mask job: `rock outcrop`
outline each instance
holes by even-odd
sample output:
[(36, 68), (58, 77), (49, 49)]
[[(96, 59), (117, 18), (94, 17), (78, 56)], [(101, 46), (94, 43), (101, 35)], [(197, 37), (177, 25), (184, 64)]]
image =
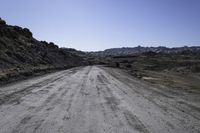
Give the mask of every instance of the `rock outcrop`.
[(51, 70), (62, 69), (73, 67), (77, 66), (86, 65), (88, 64), (87, 60), (82, 56), (84, 53), (75, 50), (71, 53), (71, 49), (64, 48), (60, 48), (52, 42), (49, 43), (45, 41), (39, 41), (34, 38), (30, 30), (26, 28), (22, 28), (18, 26), (13, 26), (7, 25), (5, 21), (1, 19), (0, 20), (0, 82), (6, 82), (9, 80), (15, 80), (21, 77), (25, 77), (37, 73)]

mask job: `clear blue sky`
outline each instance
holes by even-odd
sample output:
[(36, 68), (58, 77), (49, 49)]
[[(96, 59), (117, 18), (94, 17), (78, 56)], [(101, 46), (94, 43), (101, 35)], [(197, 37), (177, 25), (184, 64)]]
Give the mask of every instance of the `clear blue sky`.
[(145, 46), (159, 46), (157, 45), (172, 47), (188, 45), (189, 46), (196, 45), (200, 45), (200, 0), (1, 0), (0, 9), (0, 17), (6, 20), (9, 25), (17, 25), (28, 28), (32, 31), (35, 38), (41, 40), (51, 41), (54, 42), (61, 47), (70, 47), (85, 51), (98, 50), (103, 50), (107, 48), (118, 47), (133, 47), (138, 45)]

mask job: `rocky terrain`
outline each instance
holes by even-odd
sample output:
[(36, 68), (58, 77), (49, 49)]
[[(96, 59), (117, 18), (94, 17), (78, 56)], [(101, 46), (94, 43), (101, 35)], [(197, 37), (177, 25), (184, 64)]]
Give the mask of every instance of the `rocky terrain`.
[[(98, 52), (91, 52), (87, 53), (70, 48), (60, 48), (52, 42), (40, 41), (35, 39), (29, 29), (16, 26), (7, 25), (5, 21), (0, 19), (0, 120), (0, 132), (5, 133), (22, 133), (26, 132), (33, 133), (57, 133), (69, 132), (72, 133), (106, 133), (110, 132), (115, 133), (130, 133), (134, 132), (139, 133), (195, 133), (200, 131), (200, 47), (184, 47), (176, 48), (154, 47), (116, 48)], [(2, 85), (3, 84), (29, 77), (34, 75), (41, 75), (10, 84)], [(55, 73), (44, 74), (48, 72), (54, 72)], [(104, 66), (96, 65), (97, 64), (104, 64)], [(55, 72), (57, 70), (63, 70)]]
[(30, 30), (26, 28), (23, 28), (16, 26), (7, 25), (4, 20), (0, 19), (0, 83), (3, 83), (19, 79), (36, 74), (43, 73), (49, 71), (68, 68), (76, 66), (87, 65), (89, 64), (86, 57), (87, 57), (85, 53), (74, 49), (63, 48), (59, 48), (58, 46), (51, 42), (49, 43), (45, 41), (39, 41), (34, 38)]
[(175, 89), (178, 89), (185, 90), (191, 93), (195, 93), (200, 90), (200, 56), (200, 52), (188, 50), (186, 50), (181, 52), (163, 53), (159, 53), (153, 52), (151, 51), (139, 54), (130, 55), (124, 56), (110, 56), (106, 57), (108, 66), (116, 67), (127, 70), (130, 74), (139, 79), (147, 81), (154, 85), (165, 86)]

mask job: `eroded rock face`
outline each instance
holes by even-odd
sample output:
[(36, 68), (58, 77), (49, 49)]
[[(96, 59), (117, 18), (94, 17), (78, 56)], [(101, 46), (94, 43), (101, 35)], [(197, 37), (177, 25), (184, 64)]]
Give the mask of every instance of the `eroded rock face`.
[[(36, 71), (41, 71), (51, 69), (62, 69), (76, 66), (85, 65), (87, 64), (87, 61), (81, 56), (78, 55), (82, 52), (76, 51), (71, 52), (70, 49), (62, 49), (52, 42), (49, 43), (45, 41), (39, 41), (34, 38), (33, 37), (31, 32), (29, 29), (20, 27), (18, 26), (13, 26), (7, 25), (5, 21), (1, 19), (0, 20), (0, 82), (1, 80), (2, 74), (6, 80), (5, 75), (9, 77), (20, 75), (20, 73), (28, 72), (30, 75)], [(9, 73), (13, 73), (8, 75), (6, 75), (6, 74)]]

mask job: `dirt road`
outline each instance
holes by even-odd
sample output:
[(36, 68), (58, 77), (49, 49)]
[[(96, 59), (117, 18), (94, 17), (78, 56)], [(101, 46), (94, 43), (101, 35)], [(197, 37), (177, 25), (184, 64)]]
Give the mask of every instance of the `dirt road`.
[(145, 82), (135, 79), (125, 72), (121, 70), (110, 68), (95, 66), (89, 66), (85, 67), (80, 67), (54, 73), (34, 78), (9, 85), (8, 86), (0, 87), (0, 133), (196, 133), (200, 132), (200, 99), (197, 98), (200, 94), (192, 96), (183, 92), (166, 88), (160, 88), (154, 87)]

